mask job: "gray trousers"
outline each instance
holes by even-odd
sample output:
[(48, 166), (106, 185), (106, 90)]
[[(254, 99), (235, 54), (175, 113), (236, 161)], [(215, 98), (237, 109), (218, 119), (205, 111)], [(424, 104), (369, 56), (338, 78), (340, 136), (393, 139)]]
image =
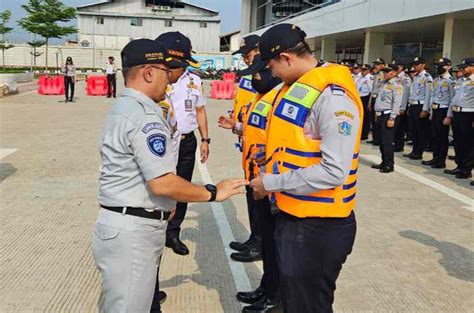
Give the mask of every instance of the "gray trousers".
[(167, 222), (121, 214), (100, 208), (99, 216), (94, 228), (92, 247), (94, 260), (102, 276), (102, 290), (98, 305), (99, 313), (149, 313), (151, 307), (156, 281), (157, 268), (165, 243)]

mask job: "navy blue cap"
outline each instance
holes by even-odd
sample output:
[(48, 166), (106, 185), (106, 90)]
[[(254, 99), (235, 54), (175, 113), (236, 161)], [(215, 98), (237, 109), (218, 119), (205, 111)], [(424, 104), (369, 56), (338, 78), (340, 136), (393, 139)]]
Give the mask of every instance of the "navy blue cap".
[(240, 46), (240, 48), (236, 51), (231, 54), (233, 55), (238, 54), (245, 55), (252, 50), (253, 50), (259, 47), (259, 43), (260, 37), (257, 35), (250, 35), (241, 39)]
[(458, 68), (464, 68), (468, 66), (473, 66), (474, 64), (474, 58), (470, 57), (466, 58), (464, 58), (461, 63), (461, 64), (458, 65)]
[(282, 24), (278, 24), (272, 27), (262, 34), (259, 43), (259, 47), (262, 60), (267, 62), (274, 57), (301, 42), (303, 42), (307, 34), (297, 26), (293, 24), (283, 23)]
[(361, 67), (362, 70), (371, 70), (372, 68), (370, 64), (363, 64)]
[(386, 64), (384, 68), (383, 67), (382, 71), (387, 72), (394, 71), (398, 71), (398, 66), (399, 65), (391, 63), (393, 64)]
[(152, 40), (148, 39), (139, 39), (130, 41), (121, 51), (122, 67), (124, 68), (148, 64), (163, 64), (168, 66), (171, 68), (179, 67), (179, 64), (169, 57), (164, 46)]
[(449, 66), (453, 65), (452, 64), (451, 60), (447, 58), (442, 58), (437, 61), (439, 62), (433, 63), (436, 65), (440, 67)]
[(167, 54), (181, 64), (180, 68), (181, 67), (193, 66), (194, 67), (200, 67), (200, 65), (192, 56), (192, 47), (190, 39), (178, 31), (174, 32), (167, 32), (162, 34), (154, 40), (161, 44), (167, 49)]
[(393, 61), (392, 59), (391, 65), (394, 66), (400, 66), (405, 67), (405, 65), (401, 62), (394, 59)]
[(376, 64), (385, 64), (385, 60), (382, 58), (380, 57), (378, 58), (374, 61), (371, 63)]
[(412, 62), (413, 65), (424, 64), (425, 64), (425, 59), (421, 57), (415, 57)]

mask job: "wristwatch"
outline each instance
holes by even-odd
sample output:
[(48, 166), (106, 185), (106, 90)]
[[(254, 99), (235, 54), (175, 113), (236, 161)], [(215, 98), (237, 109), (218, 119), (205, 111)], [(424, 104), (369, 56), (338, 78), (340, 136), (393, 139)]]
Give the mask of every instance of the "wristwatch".
[(208, 202), (214, 202), (216, 199), (217, 194), (217, 190), (216, 186), (211, 184), (206, 184), (205, 187), (211, 194), (211, 196)]
[(201, 142), (208, 142), (206, 143), (210, 144), (211, 140), (210, 138), (201, 138)]

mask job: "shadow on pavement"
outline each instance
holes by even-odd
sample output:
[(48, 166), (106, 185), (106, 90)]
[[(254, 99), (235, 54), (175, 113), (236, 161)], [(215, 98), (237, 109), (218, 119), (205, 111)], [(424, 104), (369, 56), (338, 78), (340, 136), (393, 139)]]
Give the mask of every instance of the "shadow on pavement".
[(438, 261), (445, 270), (451, 276), (464, 281), (474, 282), (474, 252), (464, 247), (450, 242), (440, 241), (429, 235), (416, 231), (408, 230), (399, 232), (400, 236), (405, 238), (414, 240), (426, 246), (437, 248), (437, 252), (441, 253), (442, 258)]
[(3, 163), (1, 164), (0, 165), (0, 183), (4, 181), (5, 179), (14, 174), (18, 170), (9, 163)]

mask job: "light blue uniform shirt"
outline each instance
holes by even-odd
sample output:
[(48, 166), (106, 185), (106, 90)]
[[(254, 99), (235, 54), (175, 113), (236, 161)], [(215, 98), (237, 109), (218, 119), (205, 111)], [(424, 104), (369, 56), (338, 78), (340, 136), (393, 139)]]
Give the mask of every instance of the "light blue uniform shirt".
[(410, 94), (409, 98), (410, 104), (419, 104), (423, 105), (422, 110), (428, 112), (430, 111), (432, 87), (433, 80), (430, 74), (424, 70), (419, 73), (414, 77), (413, 82), (411, 86)]

